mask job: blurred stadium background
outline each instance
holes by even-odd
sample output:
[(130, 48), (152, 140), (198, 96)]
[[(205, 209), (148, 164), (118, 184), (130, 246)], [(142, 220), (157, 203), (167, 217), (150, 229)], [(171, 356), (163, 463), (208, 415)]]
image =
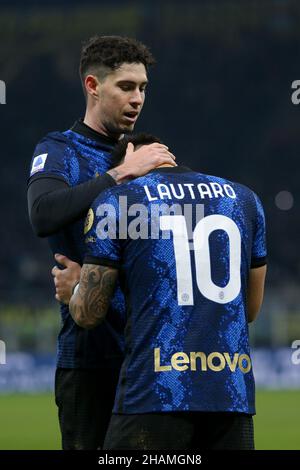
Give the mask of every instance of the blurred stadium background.
[(148, 130), (160, 136), (172, 149), (178, 160), (197, 170), (226, 177), (250, 186), (262, 199), (266, 212), (268, 227), (269, 266), (265, 301), (259, 320), (250, 328), (257, 387), (256, 443), (259, 449), (300, 449), (300, 365), (293, 365), (291, 343), (300, 337), (300, 313), (299, 290), (300, 277), (299, 226), (299, 188), (300, 108), (291, 103), (292, 82), (300, 78), (300, 3), (292, 0), (219, 0), (146, 2), (142, 1), (99, 1), (94, 4), (66, 0), (45, 2), (2, 0), (0, 8), (0, 77), (7, 85), (7, 105), (0, 105), (1, 165), (2, 182), (0, 187), (2, 214), (0, 260), (0, 339), (6, 342), (6, 365), (0, 365), (0, 449), (54, 449), (60, 446), (56, 411), (52, 393), (56, 342), (59, 318), (50, 272), (53, 263), (45, 240), (38, 240), (33, 234), (27, 218), (26, 183), (31, 155), (37, 141), (48, 131), (67, 129), (84, 112), (84, 101), (78, 74), (78, 59), (82, 40), (94, 34), (117, 34), (135, 36), (150, 46), (157, 59), (157, 65), (150, 74), (150, 84), (143, 113), (136, 130)]

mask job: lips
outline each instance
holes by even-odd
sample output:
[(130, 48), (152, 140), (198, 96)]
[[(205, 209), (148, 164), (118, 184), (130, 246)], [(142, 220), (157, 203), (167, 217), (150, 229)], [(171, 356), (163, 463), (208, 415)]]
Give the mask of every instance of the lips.
[(131, 122), (135, 122), (135, 121), (137, 118), (139, 113), (135, 111), (130, 111), (132, 112), (128, 112), (124, 113), (124, 117)]

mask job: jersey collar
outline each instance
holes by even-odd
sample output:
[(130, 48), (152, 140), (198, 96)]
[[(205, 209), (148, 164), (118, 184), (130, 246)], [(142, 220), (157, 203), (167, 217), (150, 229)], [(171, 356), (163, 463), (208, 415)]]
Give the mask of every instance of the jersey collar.
[(171, 174), (182, 173), (192, 172), (194, 171), (189, 168), (181, 165), (180, 166), (170, 167), (166, 167), (156, 168), (150, 171), (149, 173), (173, 173)]
[(100, 143), (106, 143), (110, 145), (114, 146), (117, 144), (118, 140), (114, 138), (109, 137), (98, 132), (93, 129), (84, 123), (82, 118), (78, 120), (77, 120), (71, 128), (71, 131), (75, 132), (85, 137)]

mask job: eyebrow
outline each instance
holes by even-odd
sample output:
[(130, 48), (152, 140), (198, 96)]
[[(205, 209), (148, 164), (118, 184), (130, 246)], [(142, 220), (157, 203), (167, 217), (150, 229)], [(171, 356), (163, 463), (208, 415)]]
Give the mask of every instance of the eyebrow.
[[(125, 79), (117, 81), (117, 84), (121, 84), (123, 83), (136, 85), (138, 82), (132, 80), (128, 80)], [(148, 84), (148, 80), (146, 80), (144, 81), (139, 85), (144, 85)]]

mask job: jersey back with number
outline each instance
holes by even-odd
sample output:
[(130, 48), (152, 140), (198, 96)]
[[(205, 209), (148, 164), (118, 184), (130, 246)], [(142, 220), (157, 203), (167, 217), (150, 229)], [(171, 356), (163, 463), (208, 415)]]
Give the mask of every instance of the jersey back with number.
[(192, 411), (238, 412), (254, 414), (255, 410), (254, 397), (254, 381), (249, 347), (246, 302), (247, 281), (250, 269), (264, 265), (266, 255), (264, 214), (259, 198), (245, 186), (216, 177), (197, 173), (183, 167), (165, 168), (156, 170), (127, 184), (107, 190), (98, 197), (90, 210), (90, 224), (86, 239), (87, 251), (85, 262), (117, 267), (122, 288), (126, 297), (127, 319), (125, 334), (126, 354), (121, 371), (114, 409), (114, 413), (134, 413)]

